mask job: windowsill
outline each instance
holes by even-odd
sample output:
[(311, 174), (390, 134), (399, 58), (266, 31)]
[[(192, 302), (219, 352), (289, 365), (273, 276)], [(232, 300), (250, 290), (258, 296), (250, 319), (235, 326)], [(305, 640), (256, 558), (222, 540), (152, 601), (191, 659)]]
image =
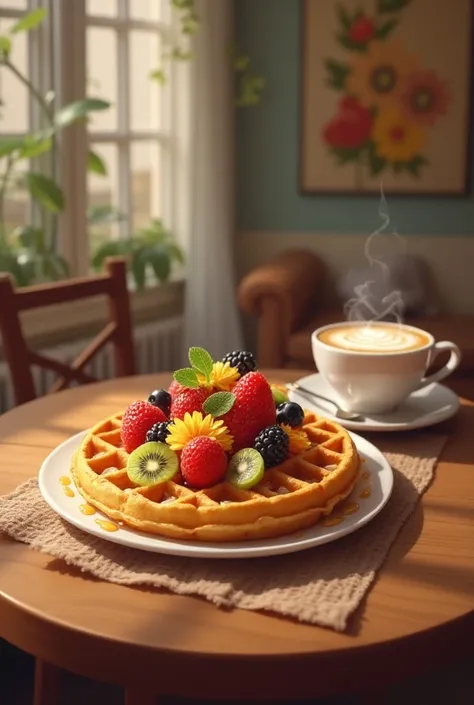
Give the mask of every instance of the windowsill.
[[(78, 338), (93, 335), (108, 321), (107, 297), (101, 296), (70, 303), (56, 305), (24, 312), (21, 317), (25, 336), (32, 348), (41, 348), (66, 343)], [(131, 311), (134, 325), (182, 315), (184, 310), (184, 292), (185, 282), (182, 278), (173, 280), (138, 291), (130, 292)]]

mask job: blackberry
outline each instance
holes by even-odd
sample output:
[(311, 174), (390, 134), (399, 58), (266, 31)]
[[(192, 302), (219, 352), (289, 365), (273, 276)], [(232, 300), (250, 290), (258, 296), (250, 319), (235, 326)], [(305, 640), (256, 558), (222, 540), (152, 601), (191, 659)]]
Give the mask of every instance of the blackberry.
[(292, 427), (302, 426), (304, 416), (304, 411), (300, 405), (294, 402), (286, 402), (278, 405), (276, 419), (279, 424), (287, 424)]
[(263, 456), (266, 469), (280, 464), (287, 458), (289, 445), (289, 439), (287, 435), (279, 425), (272, 425), (262, 430), (255, 439), (254, 448)]
[(171, 396), (168, 391), (163, 389), (159, 389), (152, 392), (148, 398), (148, 402), (153, 405), (159, 408), (169, 417), (171, 404)]
[(248, 373), (257, 369), (256, 361), (252, 353), (245, 351), (235, 351), (228, 353), (222, 358), (222, 362), (224, 363), (228, 362), (231, 366), (237, 368), (241, 377)]
[(146, 442), (165, 442), (167, 436), (169, 432), (168, 427), (172, 421), (167, 421), (165, 422), (159, 422), (153, 425), (146, 434)]

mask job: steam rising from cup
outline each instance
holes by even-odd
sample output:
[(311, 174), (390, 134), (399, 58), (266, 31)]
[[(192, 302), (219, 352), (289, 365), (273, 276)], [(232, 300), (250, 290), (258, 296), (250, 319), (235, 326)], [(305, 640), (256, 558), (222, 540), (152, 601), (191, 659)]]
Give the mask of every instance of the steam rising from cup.
[[(364, 321), (368, 323), (381, 320), (388, 320), (401, 323), (403, 319), (404, 303), (400, 290), (392, 290), (389, 294), (382, 295), (376, 291), (377, 284), (383, 291), (383, 284), (388, 282), (390, 277), (389, 268), (385, 262), (377, 257), (373, 252), (374, 245), (388, 229), (390, 225), (390, 219), (388, 208), (382, 185), (381, 188), (381, 198), (378, 212), (382, 222), (379, 228), (374, 231), (367, 239), (364, 248), (364, 255), (369, 265), (371, 278), (363, 283), (354, 286), (354, 296), (347, 301), (344, 307), (344, 312), (348, 321)], [(391, 234), (403, 245), (400, 236), (395, 231)]]

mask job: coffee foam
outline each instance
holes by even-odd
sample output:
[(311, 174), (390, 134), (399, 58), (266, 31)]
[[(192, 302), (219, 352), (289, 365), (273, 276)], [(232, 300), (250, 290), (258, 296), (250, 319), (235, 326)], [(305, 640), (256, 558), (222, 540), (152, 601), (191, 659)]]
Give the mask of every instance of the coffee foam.
[(336, 348), (358, 352), (400, 352), (422, 348), (430, 342), (428, 336), (402, 326), (393, 326), (374, 325), (370, 323), (364, 326), (358, 326), (344, 325), (328, 329), (318, 336), (321, 341)]

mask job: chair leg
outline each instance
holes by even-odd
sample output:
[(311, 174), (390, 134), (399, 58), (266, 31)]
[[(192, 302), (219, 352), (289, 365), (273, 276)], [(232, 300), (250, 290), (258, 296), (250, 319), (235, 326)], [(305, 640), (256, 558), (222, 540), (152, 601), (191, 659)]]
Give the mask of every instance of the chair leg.
[(34, 705), (59, 705), (60, 685), (61, 670), (55, 666), (45, 662), (40, 659), (36, 659), (35, 666), (34, 693)]
[(130, 688), (126, 688), (125, 693), (125, 705), (157, 705), (157, 696), (149, 691), (145, 691), (140, 689)]

